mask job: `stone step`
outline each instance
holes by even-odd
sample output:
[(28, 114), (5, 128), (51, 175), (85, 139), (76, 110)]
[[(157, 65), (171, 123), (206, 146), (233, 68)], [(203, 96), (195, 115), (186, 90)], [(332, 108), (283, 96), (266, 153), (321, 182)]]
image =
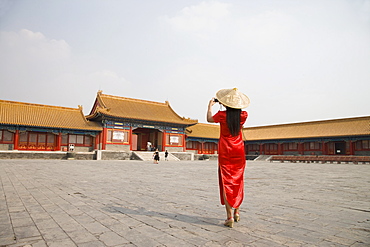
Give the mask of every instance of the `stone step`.
[(255, 159), (253, 160), (256, 161), (269, 161), (270, 160), (272, 156), (270, 155), (260, 155)]

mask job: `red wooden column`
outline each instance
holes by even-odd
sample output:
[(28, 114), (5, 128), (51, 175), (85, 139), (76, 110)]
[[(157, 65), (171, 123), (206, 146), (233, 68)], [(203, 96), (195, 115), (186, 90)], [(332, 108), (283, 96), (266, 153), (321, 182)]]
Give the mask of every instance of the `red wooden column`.
[(298, 153), (302, 155), (303, 155), (304, 151), (303, 147), (303, 143), (298, 143)]
[(162, 145), (162, 149), (165, 150), (166, 150), (166, 144), (167, 134), (165, 130), (163, 132)]
[(263, 144), (260, 144), (259, 147), (259, 154), (262, 155), (264, 154), (263, 149)]
[(19, 138), (19, 130), (16, 130), (14, 137), (14, 143), (13, 148), (14, 150), (18, 150)]
[(129, 139), (130, 151), (133, 150), (132, 144), (133, 146), (132, 133), (132, 126), (130, 126), (129, 135)]
[(108, 132), (107, 128), (103, 128), (102, 135), (102, 141), (101, 139), (102, 143), (102, 150), (106, 150), (107, 134), (107, 130)]
[(183, 147), (183, 152), (186, 152), (186, 147), (185, 134), (180, 135), (182, 136), (182, 142), (183, 144), (182, 143)]
[(96, 134), (96, 135), (93, 140), (94, 140), (94, 149), (97, 150), (99, 149), (99, 138), (100, 134)]
[(350, 139), (349, 144), (349, 155), (354, 155), (354, 144)]
[(56, 151), (60, 151), (61, 149), (61, 145), (62, 133), (58, 133), (58, 135), (56, 137), (56, 145), (55, 149)]
[(323, 140), (322, 143), (322, 155), (326, 155), (326, 144)]
[(280, 143), (278, 143), (278, 155), (282, 155), (283, 154), (282, 149), (282, 144)]

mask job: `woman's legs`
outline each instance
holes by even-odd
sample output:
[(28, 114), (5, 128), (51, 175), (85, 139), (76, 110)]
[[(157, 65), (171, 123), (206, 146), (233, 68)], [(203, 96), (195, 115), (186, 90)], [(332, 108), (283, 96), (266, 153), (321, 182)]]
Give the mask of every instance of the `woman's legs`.
[(226, 199), (225, 195), (224, 194), (225, 207), (227, 215), (227, 219), (231, 218), (232, 217), (237, 218), (236, 221), (239, 221), (240, 217), (239, 214), (240, 216), (239, 208), (235, 208), (234, 211), (234, 217), (233, 214), (232, 208), (233, 209), (229, 204)]
[(232, 207), (231, 207), (226, 199), (225, 193), (224, 196), (225, 207), (227, 215), (227, 219), (232, 218), (233, 216)]
[(229, 204), (226, 199), (225, 193), (224, 192), (224, 197), (225, 207), (227, 215), (227, 219), (224, 224), (224, 225), (232, 228), (234, 223), (233, 213), (232, 208)]
[(234, 218), (235, 222), (241, 221), (240, 220), (239, 208), (235, 208), (234, 211)]

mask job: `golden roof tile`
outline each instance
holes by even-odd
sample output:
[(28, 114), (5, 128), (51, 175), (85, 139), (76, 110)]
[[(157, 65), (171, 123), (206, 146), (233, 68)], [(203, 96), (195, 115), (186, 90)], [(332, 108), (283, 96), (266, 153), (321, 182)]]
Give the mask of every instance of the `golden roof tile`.
[(361, 117), (340, 119), (319, 121), (308, 122), (288, 124), (255, 127), (243, 128), (244, 135), (247, 141), (265, 140), (282, 139), (311, 138), (328, 137), (351, 136), (370, 135), (370, 116), (365, 117)]
[(219, 139), (220, 133), (220, 129), (219, 124), (211, 124), (199, 123), (197, 124), (186, 128), (186, 133), (188, 137), (208, 138), (215, 139)]
[(99, 131), (103, 129), (98, 123), (87, 121), (83, 114), (81, 105), (79, 108), (71, 108), (55, 106), (36, 104), (11, 101), (0, 100), (0, 124), (7, 125), (29, 126), (38, 127), (56, 128), (71, 129), (92, 130)]
[(162, 103), (144, 100), (122, 97), (103, 94), (99, 91), (92, 111), (89, 116), (86, 117), (89, 119), (94, 119), (98, 113), (103, 114), (107, 116), (119, 118), (131, 119), (148, 121), (161, 122), (171, 123), (185, 125), (192, 125), (197, 123), (198, 121), (192, 119), (181, 117), (173, 110), (168, 102)]

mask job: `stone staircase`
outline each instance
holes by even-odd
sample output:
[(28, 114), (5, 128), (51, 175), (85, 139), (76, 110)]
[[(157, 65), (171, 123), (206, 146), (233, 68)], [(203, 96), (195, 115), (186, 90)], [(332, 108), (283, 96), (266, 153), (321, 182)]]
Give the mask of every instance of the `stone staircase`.
[(270, 160), (272, 156), (270, 155), (260, 155), (255, 159), (253, 160), (256, 161), (269, 161)]
[[(143, 161), (153, 161), (153, 157), (154, 151), (133, 151), (133, 153)], [(175, 156), (170, 153), (169, 153), (168, 157), (168, 161), (179, 161), (179, 159)], [(160, 160), (158, 161), (165, 161), (165, 152), (159, 152)]]

